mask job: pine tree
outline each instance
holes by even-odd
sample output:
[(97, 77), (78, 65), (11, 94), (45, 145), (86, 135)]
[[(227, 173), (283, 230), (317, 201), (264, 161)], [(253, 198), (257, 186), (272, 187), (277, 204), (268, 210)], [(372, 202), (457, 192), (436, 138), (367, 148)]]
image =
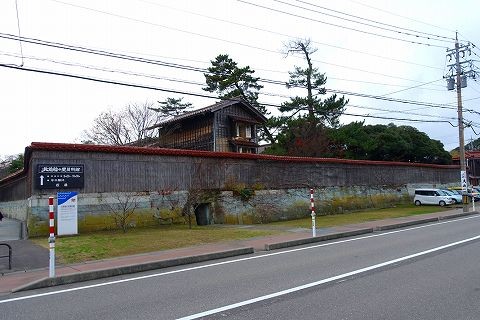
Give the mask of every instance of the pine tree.
[(251, 70), (249, 66), (239, 68), (237, 62), (233, 61), (227, 54), (221, 54), (211, 61), (212, 66), (208, 68), (208, 72), (204, 74), (207, 86), (202, 89), (206, 91), (217, 93), (220, 99), (226, 99), (240, 96), (263, 114), (267, 113), (266, 108), (258, 103), (258, 98), (259, 90), (264, 87), (258, 83), (259, 78), (253, 76), (255, 71)]
[(164, 101), (158, 101), (158, 102), (161, 106), (158, 108), (150, 108), (150, 109), (159, 113), (163, 116), (161, 117), (168, 116), (175, 116), (183, 113), (187, 111), (192, 108), (192, 104), (187, 102), (188, 103), (182, 103), (183, 98), (177, 98), (179, 99), (172, 98), (168, 98)]
[(326, 80), (325, 74), (319, 72), (317, 68), (313, 67), (311, 55), (318, 50), (311, 47), (311, 41), (307, 39), (305, 40), (294, 40), (285, 45), (287, 55), (292, 55), (299, 54), (305, 59), (307, 66), (303, 68), (296, 66), (294, 72), (289, 72), (290, 78), (286, 84), (287, 88), (305, 88), (307, 92), (306, 96), (301, 97), (297, 96), (282, 104), (279, 110), (283, 113), (292, 112), (291, 117), (304, 111), (308, 111), (308, 118), (310, 122), (319, 121), (324, 125), (328, 125), (332, 127), (338, 127), (340, 115), (344, 112), (344, 108), (348, 101), (344, 97), (338, 98), (335, 94), (323, 100), (319, 97), (326, 94), (326, 90), (324, 87)]

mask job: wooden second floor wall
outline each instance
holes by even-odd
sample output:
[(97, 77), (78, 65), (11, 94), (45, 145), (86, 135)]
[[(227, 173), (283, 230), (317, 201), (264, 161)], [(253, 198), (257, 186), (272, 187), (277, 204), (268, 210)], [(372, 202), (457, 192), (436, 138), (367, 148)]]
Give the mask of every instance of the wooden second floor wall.
[(213, 114), (206, 114), (204, 115), (200, 115), (192, 119), (186, 119), (181, 122), (175, 122), (167, 125), (159, 130), (158, 146), (166, 148), (197, 150), (213, 150), (214, 143), (213, 130), (213, 123), (214, 119)]
[[(235, 122), (233, 119), (237, 118), (241, 118), (252, 123), (257, 122), (255, 118), (246, 110), (239, 105), (233, 105), (228, 108), (222, 109), (215, 113), (215, 151), (222, 152), (236, 152), (230, 140), (236, 136), (235, 126)], [(258, 143), (257, 132), (253, 131), (252, 134), (252, 141)]]
[(159, 130), (158, 140), (155, 146), (166, 148), (193, 150), (199, 150), (223, 152), (237, 152), (236, 146), (231, 142), (237, 137), (236, 125), (239, 123), (249, 126), (250, 137), (246, 137), (242, 138), (245, 142), (254, 144), (258, 143), (256, 125), (259, 121), (252, 113), (241, 104), (233, 104), (221, 109), (197, 114), (194, 116), (181, 119), (177, 121), (167, 121)]

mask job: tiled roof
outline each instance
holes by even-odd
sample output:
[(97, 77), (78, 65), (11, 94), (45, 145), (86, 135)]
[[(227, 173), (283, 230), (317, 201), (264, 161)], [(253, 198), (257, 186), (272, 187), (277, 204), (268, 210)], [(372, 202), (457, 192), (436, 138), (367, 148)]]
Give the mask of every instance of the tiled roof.
[(303, 163), (340, 163), (354, 165), (400, 166), (434, 168), (459, 168), (459, 165), (443, 165), (422, 163), (400, 162), (382, 161), (356, 160), (329, 158), (315, 158), (282, 156), (276, 156), (250, 153), (222, 152), (176, 149), (124, 146), (115, 146), (84, 144), (56, 143), (46, 142), (32, 142), (29, 146), (25, 148), (25, 168), (10, 175), (0, 180), (0, 184), (21, 177), (25, 175), (33, 151), (81, 152), (117, 153), (130, 154), (158, 155), (188, 157), (196, 157), (234, 159), (245, 159), (271, 161), (279, 161)]
[(180, 156), (219, 158), (248, 159), (257, 160), (267, 160), (293, 162), (305, 162), (310, 163), (314, 162), (329, 163), (343, 163), (355, 165), (380, 165), (415, 166), (439, 168), (457, 168), (459, 165), (443, 165), (401, 162), (379, 161), (342, 159), (332, 158), (314, 158), (306, 157), (280, 156), (257, 154), (252, 154), (229, 152), (220, 152), (193, 150), (141, 147), (81, 144), (50, 143), (40, 142), (32, 142), (30, 146), (25, 149), (33, 152), (37, 150), (46, 151), (88, 152), (136, 154), (153, 155)]
[[(474, 151), (465, 151), (465, 157), (468, 159), (479, 159), (480, 157), (480, 151), (472, 150)], [(456, 155), (452, 157), (452, 161), (453, 160), (459, 161), (460, 160), (460, 156), (458, 155)]]
[(54, 143), (41, 142), (32, 142), (31, 145), (25, 148), (25, 168), (0, 180), (0, 184), (24, 175), (28, 169), (28, 165), (30, 162), (31, 152), (36, 151), (79, 152), (106, 153), (137, 154), (150, 155), (180, 156), (193, 157), (223, 158), (256, 160), (304, 163), (338, 163), (354, 165), (404, 166), (420, 167), (435, 168), (458, 168), (458, 165), (443, 165), (401, 162), (377, 161), (340, 159), (332, 158), (317, 158), (284, 156), (278, 156), (258, 154), (227, 152), (219, 152), (192, 150), (143, 147), (81, 144)]
[(197, 116), (203, 114), (217, 111), (229, 106), (239, 103), (241, 103), (251, 110), (257, 117), (261, 119), (265, 122), (267, 120), (264, 115), (257, 110), (244, 100), (240, 98), (230, 98), (232, 99), (223, 100), (209, 106), (192, 111), (184, 113), (164, 121), (162, 121), (146, 129), (153, 129), (161, 126)]

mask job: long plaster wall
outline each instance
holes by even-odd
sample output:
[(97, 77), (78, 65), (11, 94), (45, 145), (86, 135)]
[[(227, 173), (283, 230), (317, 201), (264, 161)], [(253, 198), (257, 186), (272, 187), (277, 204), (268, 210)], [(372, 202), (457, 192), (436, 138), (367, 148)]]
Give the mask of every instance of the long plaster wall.
[[(57, 151), (33, 150), (28, 170), (18, 183), (9, 185), (24, 192), (24, 199), (17, 199), (19, 192), (8, 191), (8, 184), (0, 185), (3, 195), (0, 205), (0, 210), (8, 216), (27, 222), (29, 235), (33, 236), (47, 234), (48, 224), (48, 197), (64, 190), (46, 189), (38, 190), (35, 186), (35, 169), (38, 164), (83, 164), (85, 169), (84, 187), (76, 190), (79, 194), (79, 232), (115, 228), (109, 205), (118, 202), (118, 198), (133, 194), (138, 204), (136, 216), (130, 224), (138, 226), (172, 222), (180, 223), (183, 218), (178, 216), (187, 200), (188, 190), (207, 189), (213, 193), (208, 200), (210, 214), (209, 221), (216, 223), (248, 223), (296, 218), (309, 214), (309, 188), (315, 188), (316, 206), (319, 214), (345, 212), (352, 207), (373, 206), (383, 201), (407, 199), (415, 187), (455, 185), (459, 180), (458, 167), (450, 166), (429, 166), (393, 163), (356, 161), (338, 161), (326, 159), (313, 159), (258, 157), (237, 155), (197, 154), (154, 154), (99, 152)], [(243, 188), (255, 189), (254, 195), (246, 199), (238, 195), (238, 190)], [(163, 220), (157, 220), (154, 216), (161, 216)]]
[[(136, 212), (128, 224), (133, 227), (150, 226), (173, 223), (187, 223), (186, 218), (181, 215), (182, 209), (186, 203), (188, 194), (184, 191), (174, 191), (167, 194), (160, 192), (130, 192), (78, 194), (78, 224), (80, 233), (98, 230), (116, 229), (111, 209), (126, 199), (136, 202)], [(296, 189), (258, 190), (248, 199), (243, 199), (232, 191), (225, 191), (219, 192), (208, 200), (210, 209), (209, 223), (246, 224), (286, 220), (310, 216), (310, 189), (300, 188)], [(419, 186), (435, 186), (426, 184), (392, 188), (386, 187), (377, 188), (365, 187), (330, 187), (315, 189), (315, 207), (318, 215), (347, 212), (353, 208), (358, 209), (385, 205), (401, 201), (410, 201), (412, 189)], [(10, 214), (17, 212), (16, 218), (23, 221), (27, 221), (27, 228), (29, 236), (48, 236), (48, 195), (35, 195), (25, 201), (4, 202), (0, 204), (0, 210), (4, 210)], [(192, 215), (194, 223), (196, 215)], [(28, 217), (24, 216), (28, 211)]]

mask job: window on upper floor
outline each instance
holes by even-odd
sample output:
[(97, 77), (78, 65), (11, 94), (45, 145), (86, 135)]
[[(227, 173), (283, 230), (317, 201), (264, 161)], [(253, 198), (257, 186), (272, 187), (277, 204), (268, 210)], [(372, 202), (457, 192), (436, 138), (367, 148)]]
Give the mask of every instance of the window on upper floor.
[(238, 147), (238, 152), (241, 153), (255, 153), (254, 149), (255, 151), (255, 149), (248, 147)]
[(250, 124), (239, 122), (238, 122), (235, 124), (236, 128), (236, 137), (239, 137), (249, 139), (253, 138), (253, 126)]

